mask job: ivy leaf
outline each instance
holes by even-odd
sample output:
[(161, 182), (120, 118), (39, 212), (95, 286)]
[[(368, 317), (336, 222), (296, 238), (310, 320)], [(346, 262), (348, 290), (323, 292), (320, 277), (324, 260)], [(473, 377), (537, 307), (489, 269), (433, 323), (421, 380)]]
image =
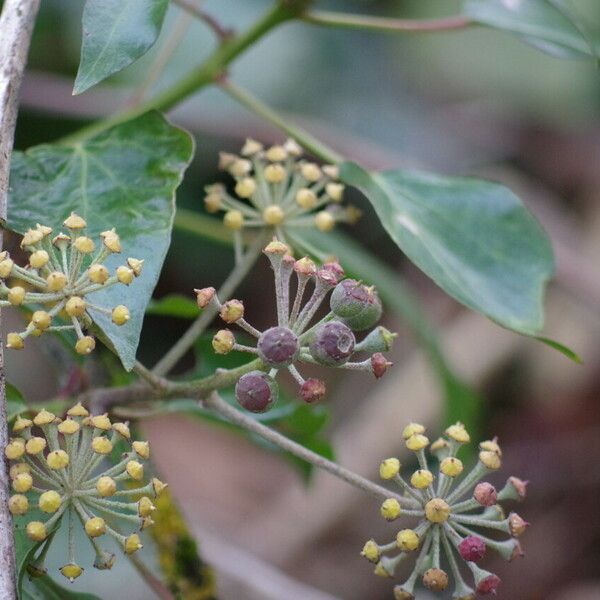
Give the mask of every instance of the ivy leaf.
[(183, 295), (177, 294), (171, 294), (156, 300), (152, 299), (146, 310), (146, 314), (150, 315), (179, 318), (184, 319), (196, 319), (199, 315), (199, 309), (196, 302), (192, 299)]
[(5, 392), (7, 403), (7, 420), (9, 423), (18, 415), (27, 410), (27, 406), (21, 392), (13, 385), (6, 381), (5, 388)]
[(39, 578), (26, 581), (23, 586), (21, 594), (21, 600), (101, 600), (101, 598), (93, 594), (83, 592), (73, 591), (60, 585), (49, 576), (46, 575)]
[(467, 178), (450, 178), (427, 173), (402, 171), (370, 172), (353, 163), (344, 163), (341, 168), (341, 180), (361, 190), (372, 204), (388, 234), (407, 256), (414, 263), (451, 296), (468, 307), (483, 314), (504, 327), (528, 335), (537, 335), (543, 324), (543, 294), (554, 267), (552, 250), (545, 232), (516, 196), (508, 188), (495, 183)]
[(87, 0), (84, 9), (82, 27), (82, 42), (80, 63), (74, 86), (73, 94), (79, 94), (133, 63), (147, 52), (155, 42), (160, 32), (168, 5), (168, 0)]
[(45, 144), (13, 155), (11, 169), (11, 197), (7, 223), (9, 228), (20, 233), (39, 222), (60, 230), (62, 221), (73, 210), (88, 221), (88, 235), (97, 239), (100, 232), (115, 227), (121, 237), (123, 254), (111, 256), (105, 263), (110, 270), (123, 263), (127, 255), (145, 260), (142, 274), (128, 287), (119, 284), (90, 295), (95, 304), (108, 308), (124, 303), (131, 311), (131, 320), (122, 327), (114, 326), (109, 316), (95, 314), (94, 319), (128, 371), (133, 367), (145, 310), (157, 281), (170, 241), (175, 209), (175, 191), (193, 154), (193, 141), (187, 132), (173, 126), (159, 113), (151, 112), (72, 145)]
[(564, 2), (557, 0), (466, 0), (462, 12), (474, 21), (487, 26), (515, 34), (528, 43), (549, 54), (560, 57), (577, 58), (596, 56), (596, 43), (589, 40), (578, 24), (576, 19)]

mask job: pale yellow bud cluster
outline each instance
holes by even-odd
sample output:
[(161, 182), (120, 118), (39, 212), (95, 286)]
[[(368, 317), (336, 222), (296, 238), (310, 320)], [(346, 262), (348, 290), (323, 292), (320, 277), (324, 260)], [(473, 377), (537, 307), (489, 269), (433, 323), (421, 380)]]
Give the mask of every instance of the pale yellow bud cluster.
[(227, 172), (235, 179), (234, 194), (230, 195), (223, 184), (206, 185), (204, 201), (207, 212), (212, 213), (224, 212), (223, 221), (225, 226), (232, 231), (238, 231), (245, 227), (264, 228), (274, 228), (280, 236), (285, 236), (285, 229), (312, 226), (323, 232), (331, 231), (337, 222), (355, 223), (360, 217), (360, 211), (354, 206), (342, 207), (345, 186), (339, 182), (339, 168), (334, 165), (318, 165), (303, 158), (302, 150), (294, 140), (287, 140), (284, 144), (267, 147), (254, 139), (247, 139), (240, 152), (241, 156), (223, 152), (219, 155), (219, 168)]
[[(74, 212), (62, 223), (67, 233), (60, 232), (52, 238), (52, 228), (39, 224), (25, 233), (20, 246), (30, 254), (27, 269), (16, 265), (7, 252), (0, 252), (0, 306), (44, 305), (45, 309), (33, 309), (30, 321), (24, 331), (7, 334), (7, 347), (16, 350), (24, 348), (26, 338), (31, 335), (37, 338), (45, 332), (68, 329), (74, 331), (77, 337), (75, 351), (85, 356), (95, 349), (95, 339), (84, 332), (90, 328), (97, 315), (103, 314), (109, 316), (115, 325), (122, 326), (130, 320), (130, 313), (126, 306), (120, 304), (111, 310), (98, 306), (88, 299), (87, 295), (119, 283), (129, 285), (142, 274), (143, 260), (128, 258), (125, 265), (118, 266), (113, 275), (103, 263), (108, 257), (122, 252), (121, 241), (114, 228), (100, 233), (101, 242), (97, 251), (95, 241), (85, 235), (86, 220)], [(17, 280), (20, 285), (12, 285)]]
[[(480, 568), (477, 564), (487, 550), (496, 550), (506, 561), (523, 555), (518, 539), (526, 530), (529, 524), (513, 511), (508, 516), (497, 502), (507, 500), (522, 500), (526, 494), (526, 482), (512, 476), (498, 493), (492, 484), (479, 480), (488, 473), (501, 467), (502, 452), (496, 438), (479, 443), (478, 459), (471, 471), (466, 473), (463, 463), (456, 455), (462, 446), (470, 442), (470, 436), (462, 422), (449, 426), (442, 437), (430, 444), (423, 424), (409, 423), (401, 433), (407, 449), (412, 451), (419, 467), (411, 473), (408, 481), (401, 473), (400, 461), (393, 457), (384, 459), (379, 466), (380, 479), (398, 484), (401, 493), (388, 496), (380, 506), (380, 515), (389, 522), (405, 516), (418, 520), (413, 529), (400, 529), (392, 542), (381, 544), (370, 538), (365, 544), (360, 554), (375, 565), (374, 574), (384, 577), (394, 577), (397, 565), (411, 553), (416, 557), (412, 572), (405, 582), (393, 588), (394, 599), (414, 600), (416, 582), (421, 577), (423, 585), (431, 591), (444, 591), (451, 582), (450, 574), (440, 568), (443, 560), (452, 566), (451, 572), (455, 578), (455, 589), (452, 597), (458, 599), (474, 599), (476, 595), (494, 592), (500, 582), (497, 576)], [(471, 587), (464, 581), (456, 563), (457, 556), (472, 573), (475, 586)], [(438, 470), (433, 468), (425, 453), (427, 446), (439, 464)], [(498, 539), (499, 532), (511, 537), (502, 541)], [(491, 530), (491, 536), (487, 538), (486, 529)]]
[[(143, 548), (139, 532), (154, 524), (151, 515), (157, 509), (152, 500), (167, 486), (155, 477), (145, 484), (143, 480), (146, 469), (144, 462), (150, 458), (150, 446), (147, 441), (131, 440), (131, 432), (127, 423), (111, 421), (107, 414), (91, 416), (86, 408), (78, 402), (61, 418), (47, 410), (41, 410), (31, 420), (21, 415), (16, 418), (12, 430), (13, 436), (4, 449), (5, 456), (11, 463), (9, 472), (14, 493), (9, 499), (9, 511), (17, 518), (25, 518), (25, 522), (21, 524), (31, 541), (52, 543), (51, 534), (65, 521), (75, 519), (80, 521), (96, 555), (95, 567), (108, 570), (114, 562), (114, 556), (100, 547), (99, 542), (106, 535), (118, 541), (126, 555)], [(71, 581), (83, 574), (83, 568), (76, 563), (72, 551), (67, 562), (59, 571)], [(113, 465), (106, 466), (106, 462), (119, 440), (131, 447)], [(46, 517), (46, 521), (26, 520), (28, 512), (34, 508)], [(122, 521), (130, 523), (135, 530), (129, 535), (121, 535)], [(69, 548), (74, 548), (75, 541), (73, 527), (68, 527)], [(38, 558), (32, 568), (43, 571), (43, 556)], [(82, 222), (74, 218), (69, 220), (70, 228), (75, 230)]]

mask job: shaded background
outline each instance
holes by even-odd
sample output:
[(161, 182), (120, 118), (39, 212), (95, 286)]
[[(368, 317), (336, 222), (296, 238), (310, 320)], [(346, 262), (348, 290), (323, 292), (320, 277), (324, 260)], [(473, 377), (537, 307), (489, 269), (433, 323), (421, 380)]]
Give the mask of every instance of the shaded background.
[[(292, 24), (274, 32), (232, 66), (231, 77), (347, 156), (373, 167), (420, 167), (450, 174), (472, 174), (501, 181), (516, 191), (548, 230), (557, 258), (557, 274), (548, 291), (545, 333), (575, 349), (586, 363), (579, 367), (548, 347), (504, 330), (458, 305), (400, 256), (361, 197), (350, 198), (366, 212), (361, 224), (348, 231), (414, 286), (455, 371), (479, 393), (484, 434), (500, 436), (506, 461), (499, 482), (511, 473), (531, 481), (529, 497), (519, 511), (532, 525), (523, 540), (526, 558), (510, 564), (488, 558), (485, 565), (504, 579), (499, 598), (584, 600), (600, 597), (600, 471), (596, 458), (600, 452), (600, 79), (593, 61), (561, 61), (534, 50), (513, 37), (482, 28), (441, 34), (381, 35)], [(379, 519), (377, 502), (327, 475), (315, 474), (308, 485), (290, 463), (230, 431), (199, 420), (176, 415), (143, 422), (161, 477), (169, 482), (200, 542), (202, 554), (217, 570), (220, 599), (389, 599), (392, 583), (375, 578), (358, 554), (365, 538), (392, 539), (396, 528)], [(53, 140), (84, 121), (122, 107), (138, 94), (170, 29), (189, 29), (155, 90), (169, 84), (202, 60), (214, 43), (210, 32), (171, 6), (158, 46), (130, 69), (75, 99), (70, 93), (79, 58), (81, 1), (44, 0), (35, 32), (17, 131), (17, 148)], [(331, 417), (329, 432), (339, 462), (373, 479), (380, 460), (389, 455), (405, 456), (400, 431), (408, 420), (424, 421), (433, 433), (444, 427), (442, 395), (435, 375), (401, 315), (386, 314), (385, 325), (401, 333), (392, 356), (396, 367), (376, 385), (359, 374), (345, 374), (343, 380), (328, 371)], [(272, 143), (283, 137), (216, 90), (207, 90), (181, 105), (170, 117), (196, 135), (197, 154), (178, 193), (177, 205), (202, 212), (202, 186), (221, 176), (216, 172), (217, 150), (237, 151), (247, 135)], [(177, 229), (155, 297), (221, 282), (233, 263), (230, 250)], [(31, 344), (19, 357), (6, 353), (8, 377), (32, 401), (43, 400), (65, 387), (67, 377), (54, 354), (39, 344)], [(324, 7), (410, 17), (453, 14), (458, 4), (450, 0), (345, 1), (318, 4)], [(128, 599), (153, 597), (122, 562), (111, 578), (89, 569), (79, 589), (92, 588), (105, 598), (116, 597), (126, 584)], [(182, 320), (147, 317), (139, 357), (151, 365), (187, 326)], [(251, 322), (261, 327), (271, 318), (263, 298), (271, 298), (269, 271), (262, 262), (235, 295), (245, 300)], [(228, 26), (243, 28), (270, 4), (257, 0), (206, 0), (204, 8)], [(600, 4), (594, 0), (581, 0), (573, 3), (590, 29), (600, 24)], [(89, 367), (91, 381), (103, 381), (106, 363)], [(180, 369), (192, 366), (190, 355)]]

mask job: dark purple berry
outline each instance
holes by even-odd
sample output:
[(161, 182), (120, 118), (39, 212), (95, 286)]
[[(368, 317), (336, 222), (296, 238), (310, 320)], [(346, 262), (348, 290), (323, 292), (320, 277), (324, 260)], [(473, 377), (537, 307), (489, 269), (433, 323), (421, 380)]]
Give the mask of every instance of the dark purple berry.
[(338, 321), (333, 321), (324, 324), (319, 327), (309, 347), (310, 353), (315, 360), (325, 365), (336, 366), (344, 364), (354, 352), (355, 340), (354, 335), (348, 326)]
[(467, 561), (476, 562), (480, 560), (485, 554), (486, 550), (486, 546), (482, 539), (476, 536), (471, 535), (464, 538), (460, 543), (458, 547), (462, 558)]
[(320, 401), (325, 396), (326, 390), (326, 384), (321, 380), (313, 378), (309, 378), (303, 383), (300, 389), (300, 396), (304, 402), (311, 404)]
[(238, 381), (235, 388), (235, 393), (238, 403), (247, 410), (254, 413), (262, 413), (269, 409), (272, 404), (277, 400), (278, 394), (278, 386), (274, 379), (265, 373), (258, 371), (252, 371), (242, 376)]
[(276, 326), (269, 329), (262, 333), (257, 344), (259, 356), (269, 366), (278, 368), (288, 366), (297, 358), (300, 347), (297, 336), (287, 327)]

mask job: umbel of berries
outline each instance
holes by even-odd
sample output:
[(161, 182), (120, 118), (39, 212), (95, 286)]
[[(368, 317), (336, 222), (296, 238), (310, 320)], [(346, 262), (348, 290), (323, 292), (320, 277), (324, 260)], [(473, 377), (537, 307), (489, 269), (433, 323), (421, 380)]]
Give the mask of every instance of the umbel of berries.
[(95, 304), (90, 298), (93, 293), (117, 284), (129, 285), (142, 273), (143, 261), (131, 257), (112, 274), (103, 263), (110, 255), (121, 253), (121, 243), (118, 235), (114, 229), (101, 232), (99, 244), (85, 234), (87, 222), (74, 212), (63, 223), (67, 234), (61, 232), (54, 236), (51, 228), (40, 224), (26, 232), (21, 242), (21, 247), (30, 254), (27, 267), (18, 266), (5, 251), (0, 254), (0, 306), (25, 306), (32, 311), (30, 321), (24, 331), (8, 333), (6, 347), (18, 350), (23, 348), (27, 337), (32, 336), (37, 337), (47, 332), (62, 330), (73, 330), (77, 337), (75, 348), (79, 354), (88, 355), (95, 347), (95, 339), (85, 332), (93, 325), (94, 315), (105, 314), (111, 317), (113, 323), (119, 326), (126, 324), (130, 317), (129, 309), (123, 304), (109, 309)]
[(344, 185), (338, 182), (338, 168), (333, 165), (320, 166), (303, 158), (302, 150), (294, 140), (288, 140), (282, 145), (276, 145), (265, 149), (261, 143), (248, 138), (241, 151), (241, 156), (227, 153), (220, 153), (219, 168), (228, 172), (235, 180), (234, 190), (231, 195), (223, 184), (214, 184), (206, 187), (205, 205), (208, 212), (213, 213), (224, 211), (224, 225), (236, 232), (241, 243), (239, 232), (242, 228), (269, 228), (281, 239), (297, 247), (303, 247), (297, 237), (301, 228), (314, 227), (323, 232), (330, 231), (337, 222), (354, 223), (360, 218), (360, 211), (352, 206), (342, 207)]
[[(303, 377), (298, 368), (299, 363), (311, 363), (337, 368), (367, 371), (379, 379), (391, 365), (381, 352), (389, 350), (395, 336), (383, 327), (376, 327), (358, 343), (353, 328), (361, 330), (373, 327), (381, 315), (381, 305), (374, 290), (352, 280), (345, 280), (343, 271), (338, 263), (332, 262), (319, 266), (306, 257), (298, 260), (293, 258), (287, 245), (275, 239), (263, 250), (274, 270), (277, 323), (261, 332), (244, 320), (244, 304), (234, 299), (221, 304), (213, 288), (196, 289), (198, 304), (202, 308), (213, 302), (217, 303), (221, 318), (228, 324), (235, 324), (255, 338), (256, 346), (240, 345), (230, 329), (219, 330), (213, 338), (213, 347), (217, 353), (225, 354), (233, 350), (254, 353), (262, 360), (268, 372), (253, 371), (242, 376), (236, 386), (236, 399), (246, 409), (253, 412), (264, 412), (276, 401), (278, 390), (275, 378), (280, 370), (287, 369), (299, 385), (299, 397), (307, 403), (318, 402), (326, 393), (325, 383), (319, 379)], [(341, 295), (337, 290), (341, 286), (364, 290), (363, 296), (358, 295), (354, 302), (359, 305), (352, 316), (360, 320), (342, 319), (337, 313), (337, 304), (331, 303), (331, 311), (315, 323), (315, 315), (331, 291), (336, 298)], [(291, 297), (291, 280), (294, 273), (296, 280), (295, 296)], [(357, 354), (368, 355), (364, 360), (354, 360)]]
[[(459, 448), (471, 440), (463, 425), (458, 423), (446, 429), (445, 436), (430, 444), (422, 424), (411, 423), (405, 428), (403, 435), (407, 448), (415, 453), (419, 468), (406, 478), (401, 475), (401, 466), (398, 458), (388, 458), (380, 464), (380, 475), (382, 479), (396, 483), (403, 494), (390, 495), (381, 505), (381, 515), (391, 523), (402, 516), (417, 518), (417, 525), (411, 528), (399, 528), (393, 541), (381, 545), (372, 539), (366, 542), (361, 554), (375, 565), (375, 574), (385, 577), (393, 577), (397, 566), (403, 561), (414, 560), (414, 566), (407, 580), (393, 588), (395, 600), (413, 600), (417, 580), (421, 578), (423, 585), (432, 591), (444, 591), (452, 582), (454, 587), (453, 600), (474, 600), (477, 594), (494, 593), (500, 584), (500, 578), (480, 566), (488, 550), (496, 551), (508, 561), (523, 554), (518, 537), (524, 533), (528, 524), (514, 511), (506, 515), (499, 502), (510, 500), (522, 500), (526, 494), (526, 482), (511, 476), (499, 492), (492, 484), (480, 480), (501, 467), (502, 452), (496, 439), (481, 442), (479, 446), (479, 460), (469, 473), (464, 474), (462, 461), (456, 456)], [(429, 469), (424, 449), (429, 447), (439, 464), (436, 474)], [(469, 585), (463, 576), (465, 570), (470, 571), (474, 586)], [(499, 539), (502, 534), (509, 537)]]
[[(13, 436), (4, 450), (5, 456), (10, 462), (10, 475), (14, 492), (9, 501), (9, 509), (16, 519), (16, 527), (24, 527), (27, 535), (32, 541), (40, 543), (39, 550), (27, 568), (31, 576), (39, 576), (45, 573), (44, 559), (59, 527), (66, 526), (68, 539), (66, 560), (59, 571), (71, 582), (82, 574), (84, 569), (79, 563), (75, 543), (75, 525), (80, 523), (95, 554), (94, 568), (110, 570), (115, 560), (115, 555), (103, 548), (105, 538), (114, 538), (125, 554), (131, 554), (142, 548), (140, 532), (153, 524), (152, 514), (155, 509), (153, 500), (167, 485), (155, 478), (144, 484), (144, 463), (150, 456), (150, 447), (147, 441), (132, 441), (128, 424), (121, 422), (112, 423), (106, 415), (91, 416), (80, 403), (68, 410), (64, 421), (45, 409), (38, 413), (31, 420), (18, 416), (13, 427)], [(107, 458), (118, 441), (124, 442), (130, 448), (115, 465), (107, 464)], [(44, 518), (28, 515), (34, 510)]]

